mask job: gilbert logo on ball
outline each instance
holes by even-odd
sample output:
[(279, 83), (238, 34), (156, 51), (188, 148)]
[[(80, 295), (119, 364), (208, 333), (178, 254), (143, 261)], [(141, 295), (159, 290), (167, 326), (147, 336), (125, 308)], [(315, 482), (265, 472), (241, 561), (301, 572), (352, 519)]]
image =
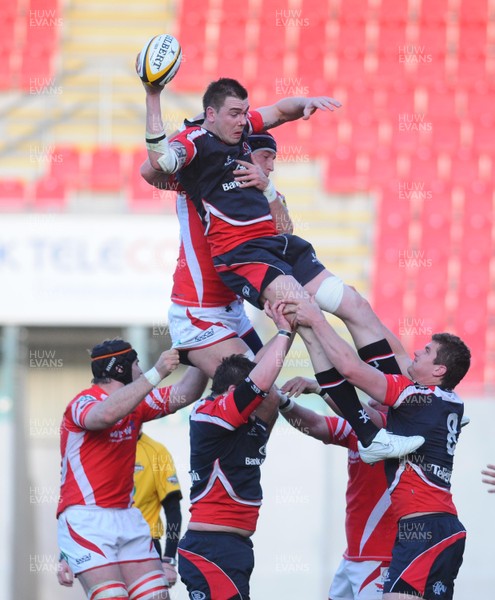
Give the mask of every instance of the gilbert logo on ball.
[(172, 80), (178, 71), (181, 63), (182, 54), (181, 47), (177, 39), (173, 36), (169, 34), (160, 34), (149, 39), (139, 54), (136, 67), (139, 76), (143, 82), (153, 85), (164, 86)]

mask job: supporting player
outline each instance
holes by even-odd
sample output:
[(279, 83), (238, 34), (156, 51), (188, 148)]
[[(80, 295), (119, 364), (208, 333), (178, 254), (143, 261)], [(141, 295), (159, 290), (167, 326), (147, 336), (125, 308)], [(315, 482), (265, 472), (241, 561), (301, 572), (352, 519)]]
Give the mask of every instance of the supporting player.
[(463, 403), (453, 390), (466, 374), (470, 365), (470, 351), (459, 338), (448, 333), (434, 334), (424, 349), (416, 351), (414, 360), (410, 362), (407, 375), (386, 375), (362, 361), (353, 349), (332, 328), (314, 301), (302, 301), (297, 304), (296, 320), (299, 325), (311, 327), (326, 356), (346, 380), (377, 400), (393, 409), (389, 411), (387, 427), (391, 432), (406, 435), (412, 430), (424, 435), (425, 443), (401, 461), (387, 460), (385, 466), (390, 488), (393, 509), (398, 519), (398, 530), (389, 571), (384, 588), (384, 600), (402, 600), (406, 598), (422, 598), (433, 600), (440, 597), (449, 600), (453, 599), (454, 581), (462, 562), (466, 533), (457, 516), (450, 489), (454, 455), (463, 416)]
[(206, 377), (200, 370), (190, 367), (177, 384), (163, 388), (155, 387), (177, 367), (179, 361), (176, 349), (163, 352), (153, 368), (143, 374), (135, 350), (124, 340), (107, 340), (93, 348), (91, 355), (93, 386), (79, 393), (69, 404), (65, 411), (61, 427), (62, 472), (60, 498), (57, 512), (58, 524), (58, 538), (61, 555), (67, 562), (91, 600), (126, 598), (133, 600), (166, 600), (168, 583), (151, 539), (149, 527), (138, 509), (131, 506), (137, 439), (141, 423), (168, 415), (189, 404), (200, 396), (206, 384)]
[(254, 565), (253, 545), (250, 538), (255, 531), (262, 498), (260, 479), (260, 469), (266, 457), (266, 448), (271, 429), (278, 415), (279, 396), (272, 386), (281, 369), (292, 339), (289, 324), (283, 314), (283, 307), (276, 305), (271, 310), (267, 303), (266, 309), (280, 331), (270, 342), (271, 351), (264, 354), (256, 365), (240, 354), (225, 358), (217, 369), (213, 378), (211, 395), (196, 403), (190, 416), (191, 474), (192, 478), (190, 520), (187, 530), (179, 545), (179, 572), (191, 599), (214, 600), (249, 600), (249, 581)]
[[(203, 97), (204, 123), (186, 128), (169, 144), (161, 118), (160, 95), (162, 89), (146, 85), (146, 139), (150, 163), (154, 169), (175, 175), (192, 200), (207, 226), (206, 233), (215, 268), (227, 286), (259, 308), (265, 301), (296, 300), (313, 293), (322, 308), (344, 320), (356, 344), (361, 347), (374, 339), (383, 337), (383, 328), (366, 301), (354, 290), (328, 271), (318, 260), (311, 244), (295, 235), (277, 234), (265, 195), (255, 187), (242, 187), (233, 175), (241, 159), (249, 163), (251, 153), (248, 136), (299, 118), (307, 119), (317, 110), (333, 110), (341, 104), (330, 97), (303, 98), (299, 97), (285, 98), (272, 105), (250, 113), (247, 92), (236, 80), (222, 79), (210, 84)], [(357, 428), (352, 424), (363, 446), (374, 445), (374, 456), (382, 448), (383, 456), (399, 456), (417, 447), (418, 440), (390, 439), (383, 429), (378, 437), (378, 430)], [(360, 403), (353, 402), (339, 407), (348, 419), (351, 413), (358, 417), (362, 410)]]

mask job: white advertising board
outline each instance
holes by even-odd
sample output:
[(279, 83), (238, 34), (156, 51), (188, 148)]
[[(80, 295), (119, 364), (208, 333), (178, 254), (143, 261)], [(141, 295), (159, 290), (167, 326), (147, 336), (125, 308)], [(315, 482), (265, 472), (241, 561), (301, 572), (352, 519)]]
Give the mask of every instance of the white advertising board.
[(45, 325), (151, 325), (165, 321), (172, 285), (172, 277), (178, 255), (179, 237), (178, 223), (174, 215), (103, 215), (69, 214), (59, 215), (1, 215), (0, 222), (0, 322), (4, 324)]

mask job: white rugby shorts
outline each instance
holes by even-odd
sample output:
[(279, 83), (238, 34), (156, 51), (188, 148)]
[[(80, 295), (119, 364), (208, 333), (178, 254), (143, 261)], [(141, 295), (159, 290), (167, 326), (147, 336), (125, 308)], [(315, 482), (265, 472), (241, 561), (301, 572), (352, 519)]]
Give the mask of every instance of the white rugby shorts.
[(344, 558), (341, 562), (338, 568), (330, 587), (329, 596), (330, 600), (381, 600), (383, 595), (383, 586), (390, 562), (378, 561), (351, 561)]
[(236, 300), (227, 306), (202, 308), (198, 307), (189, 307), (174, 303), (171, 303), (168, 313), (169, 327), (173, 347), (182, 350), (193, 350), (207, 347), (232, 337), (241, 337), (251, 330), (253, 326), (244, 309), (244, 304), (242, 300)]
[(140, 511), (134, 507), (123, 509), (107, 508), (77, 505), (69, 507), (58, 517), (58, 542), (60, 550), (67, 557), (67, 561), (75, 575), (93, 568), (115, 563), (141, 561), (159, 558), (152, 541), (149, 528)]

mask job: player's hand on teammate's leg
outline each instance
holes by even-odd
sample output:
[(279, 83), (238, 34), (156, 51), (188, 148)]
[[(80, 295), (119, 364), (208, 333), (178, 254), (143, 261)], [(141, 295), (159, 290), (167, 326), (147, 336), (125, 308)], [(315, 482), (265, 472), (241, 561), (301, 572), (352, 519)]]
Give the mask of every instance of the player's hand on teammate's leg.
[(287, 331), (292, 332), (292, 327), (290, 322), (284, 312), (286, 301), (281, 300), (272, 304), (268, 301), (265, 302), (264, 307), (265, 313), (272, 319), (279, 330), (283, 330)]
[(171, 349), (164, 351), (160, 356), (156, 362), (155, 367), (163, 379), (166, 377), (178, 367), (179, 363), (179, 354), (177, 349), (171, 347)]

